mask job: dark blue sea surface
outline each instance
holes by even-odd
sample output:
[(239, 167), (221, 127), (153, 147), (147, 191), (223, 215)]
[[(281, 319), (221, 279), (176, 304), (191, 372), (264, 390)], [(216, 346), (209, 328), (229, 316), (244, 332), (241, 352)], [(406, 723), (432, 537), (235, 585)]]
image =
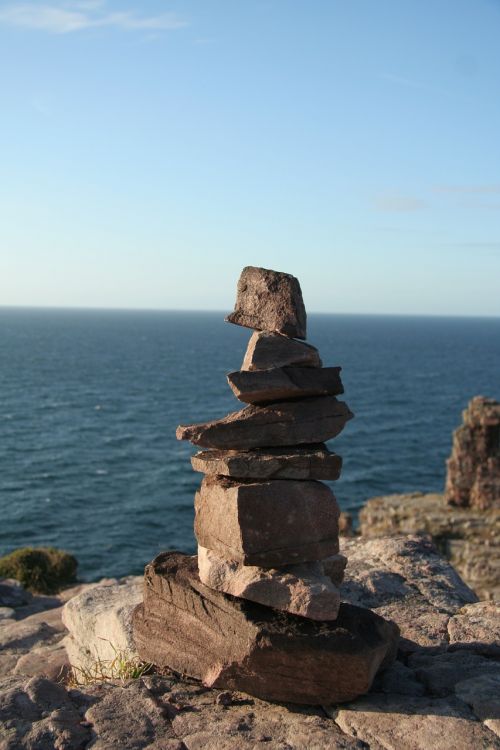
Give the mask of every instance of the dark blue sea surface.
[[(226, 383), (225, 373), (239, 368), (251, 331), (223, 323), (223, 313), (0, 309), (0, 555), (23, 545), (53, 545), (70, 550), (79, 558), (81, 578), (141, 573), (144, 564), (161, 550), (171, 548), (194, 552), (193, 497), (202, 476), (193, 472), (188, 458), (195, 449), (175, 439), (176, 425), (219, 417), (240, 407)], [(370, 496), (411, 490), (440, 491), (444, 484), (446, 458), (450, 451), (452, 430), (459, 424), (462, 410), (473, 395), (481, 394), (500, 399), (500, 319), (478, 319), (334, 315), (309, 315), (309, 341), (319, 347), (325, 365), (342, 365), (346, 400), (356, 416), (330, 446), (344, 457), (343, 477), (334, 486), (342, 510), (357, 511)]]

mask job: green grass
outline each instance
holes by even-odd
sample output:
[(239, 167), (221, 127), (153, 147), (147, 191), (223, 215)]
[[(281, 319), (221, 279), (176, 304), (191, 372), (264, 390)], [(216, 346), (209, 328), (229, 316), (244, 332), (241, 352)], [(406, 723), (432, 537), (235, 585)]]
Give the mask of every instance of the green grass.
[(17, 580), (27, 589), (35, 593), (48, 594), (56, 593), (66, 586), (76, 581), (77, 561), (75, 557), (65, 551), (50, 547), (38, 548), (25, 547), (14, 551), (0, 559), (0, 578), (13, 578)]

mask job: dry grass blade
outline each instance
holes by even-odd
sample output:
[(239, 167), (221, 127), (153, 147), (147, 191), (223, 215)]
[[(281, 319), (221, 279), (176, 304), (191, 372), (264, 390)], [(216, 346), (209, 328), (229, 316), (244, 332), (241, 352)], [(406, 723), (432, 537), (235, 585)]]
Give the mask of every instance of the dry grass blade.
[(87, 667), (72, 666), (67, 682), (68, 687), (75, 688), (115, 680), (126, 681), (132, 679), (137, 679), (151, 672), (153, 668), (152, 664), (144, 662), (127, 650), (114, 647), (110, 644), (114, 654), (113, 659), (103, 659), (96, 655), (95, 660)]

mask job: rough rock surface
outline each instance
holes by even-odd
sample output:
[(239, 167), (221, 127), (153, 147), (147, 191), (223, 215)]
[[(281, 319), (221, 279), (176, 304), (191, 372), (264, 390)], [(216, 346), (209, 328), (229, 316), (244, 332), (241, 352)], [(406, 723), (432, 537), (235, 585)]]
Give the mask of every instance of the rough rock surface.
[(449, 621), (448, 626), (450, 649), (469, 649), (485, 655), (500, 657), (500, 604), (495, 602), (483, 601), (463, 606)]
[(476, 720), (474, 713), (462, 701), (452, 698), (442, 699), (426, 697), (415, 697), (391, 695), (380, 696), (376, 695), (360, 698), (355, 705), (340, 708), (335, 715), (335, 721), (342, 731), (357, 738), (372, 750), (431, 750), (470, 750), (474, 748), (486, 750), (493, 750), (500, 747), (500, 741), (490, 729)]
[(90, 587), (67, 602), (63, 608), (62, 619), (69, 633), (65, 645), (72, 665), (82, 668), (89, 667), (98, 658), (105, 660), (113, 660), (117, 649), (131, 653), (135, 652), (131, 629), (131, 612), (142, 599), (142, 577), (138, 576)]
[(449, 506), (443, 495), (413, 493), (373, 498), (369, 500), (359, 514), (361, 535), (367, 539), (394, 534), (428, 533), (440, 551), (451, 563), (470, 587), (483, 599), (500, 599), (500, 508), (481, 510), (474, 508)]
[(328, 450), (324, 444), (290, 448), (277, 448), (257, 449), (249, 451), (229, 451), (213, 450), (201, 451), (190, 459), (194, 470), (210, 475), (219, 475), (242, 479), (286, 479), (305, 480), (309, 479), (328, 480), (335, 480), (339, 478), (343, 459), (338, 455)]
[(195, 536), (201, 546), (214, 550), (222, 556), (249, 565), (273, 567), (320, 559), (338, 553), (338, 521), (339, 509), (332, 491), (324, 483), (313, 481), (276, 480), (266, 482), (241, 482), (224, 477), (209, 476), (204, 478), (195, 498)]
[(339, 434), (349, 419), (353, 416), (346, 404), (331, 396), (324, 396), (288, 402), (280, 402), (263, 406), (250, 405), (221, 419), (208, 422), (178, 427), (176, 433), (177, 439), (188, 440), (197, 445), (208, 448), (239, 450), (246, 450), (265, 446), (274, 447), (323, 442)]
[(340, 376), (340, 367), (317, 368), (297, 367), (281, 367), (259, 371), (248, 371), (242, 370), (229, 373), (227, 379), (232, 391), (239, 400), (246, 403), (257, 404), (282, 400), (319, 396), (342, 394), (344, 391)]
[(243, 270), (238, 281), (236, 302), (234, 311), (226, 317), (226, 321), (242, 326), (260, 330), (275, 331), (294, 338), (306, 339), (306, 314), (299, 282), (293, 275), (257, 267), (247, 266)]
[(336, 586), (340, 586), (344, 580), (345, 570), (347, 563), (347, 558), (341, 554), (336, 554), (320, 560), (325, 575), (329, 577)]
[(200, 678), (207, 686), (243, 690), (265, 699), (315, 704), (348, 700), (367, 691), (378, 669), (393, 660), (399, 632), (395, 626), (366, 609), (341, 604), (338, 618), (331, 623), (319, 622), (291, 615), (241, 599), (230, 597), (206, 587), (199, 581), (196, 557), (188, 557), (179, 553), (162, 553), (146, 568), (144, 602), (134, 612), (134, 636), (139, 655), (146, 661)]
[(322, 367), (322, 362), (317, 349), (309, 344), (300, 342), (278, 333), (267, 331), (255, 331), (249, 341), (241, 369), (249, 371), (255, 371), (288, 366), (315, 367)]
[(402, 638), (399, 648), (406, 654), (424, 647), (446, 647), (449, 641), (448, 626), (452, 617), (465, 605), (477, 602), (477, 597), (463, 582), (455, 571), (440, 555), (428, 538), (416, 535), (371, 539), (341, 539), (341, 550), (348, 558), (345, 579), (341, 589), (341, 599), (360, 606), (369, 607), (383, 616), (396, 622), (400, 628)]
[(479, 509), (496, 508), (500, 509), (500, 402), (478, 396), (471, 400), (467, 408), (463, 413), (463, 424), (454, 432), (452, 453), (447, 463), (448, 468), (445, 493), (446, 499), (453, 506), (468, 506)]
[(221, 557), (211, 550), (198, 546), (198, 569), (200, 582), (213, 589), (274, 608), (315, 620), (336, 620), (340, 605), (340, 592), (329, 577), (325, 575), (321, 562), (316, 562), (287, 566), (277, 569), (243, 565), (237, 562)]
[[(29, 655), (2, 651), (4, 674), (0, 669), (0, 747), (4, 750), (85, 750), (92, 748), (128, 748), (151, 750), (253, 750), (261, 746), (271, 750), (368, 750), (454, 750), (458, 747), (500, 749), (500, 686), (498, 676), (498, 606), (491, 602), (466, 603), (463, 584), (459, 581), (456, 595), (448, 563), (439, 559), (427, 540), (409, 540), (406, 546), (396, 540), (350, 540), (350, 588), (357, 582), (356, 592), (376, 608), (392, 605), (393, 618), (405, 627), (414, 604), (430, 612), (436, 603), (447, 619), (444, 638), (438, 648), (414, 645), (411, 652), (400, 651), (399, 659), (377, 676), (368, 695), (349, 704), (315, 707), (269, 703), (239, 692), (210, 689), (174, 674), (145, 676), (141, 679), (68, 690), (50, 680), (9, 674), (7, 658), (15, 668), (18, 659)], [(35, 613), (42, 618), (44, 606), (48, 617), (60, 607), (62, 599), (78, 593), (78, 587), (60, 595), (56, 604), (50, 597), (25, 597), (29, 601), (12, 605), (15, 617), (1, 627), (20, 626)], [(433, 578), (440, 579), (441, 600), (435, 597)], [(393, 575), (407, 587), (398, 594)], [(362, 560), (366, 560), (368, 576), (363, 574)], [(17, 586), (17, 602), (24, 594)], [(34, 605), (38, 611), (25, 614)], [(420, 562), (412, 565), (412, 555)], [(58, 648), (60, 642), (46, 648)]]

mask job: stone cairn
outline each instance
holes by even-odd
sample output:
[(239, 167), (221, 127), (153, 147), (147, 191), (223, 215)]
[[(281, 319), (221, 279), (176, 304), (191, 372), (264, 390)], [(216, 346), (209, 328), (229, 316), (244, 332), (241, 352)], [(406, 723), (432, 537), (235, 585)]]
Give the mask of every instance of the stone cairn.
[(463, 412), (463, 424), (454, 431), (452, 453), (447, 462), (447, 473), (445, 493), (447, 502), (451, 505), (486, 510), (492, 508), (500, 508), (500, 402), (477, 395), (469, 403), (467, 408)]
[(254, 329), (240, 371), (228, 374), (228, 382), (237, 398), (248, 406), (221, 419), (177, 428), (177, 437), (206, 449), (192, 457), (193, 469), (206, 474), (195, 499), (195, 534), (199, 545), (197, 558), (174, 552), (161, 553), (145, 570), (144, 602), (134, 612), (134, 636), (140, 656), (147, 661), (203, 680), (207, 686), (241, 690), (265, 699), (314, 704), (348, 701), (368, 690), (378, 669), (394, 657), (398, 628), (371, 611), (340, 602), (339, 588), (347, 560), (339, 552), (337, 503), (331, 489), (320, 481), (338, 479), (342, 460), (323, 443), (339, 434), (352, 415), (346, 404), (335, 398), (343, 392), (339, 367), (323, 367), (317, 349), (297, 339), (306, 339), (306, 314), (298, 280), (291, 275), (247, 266), (239, 279), (235, 310), (226, 318), (229, 322)]

